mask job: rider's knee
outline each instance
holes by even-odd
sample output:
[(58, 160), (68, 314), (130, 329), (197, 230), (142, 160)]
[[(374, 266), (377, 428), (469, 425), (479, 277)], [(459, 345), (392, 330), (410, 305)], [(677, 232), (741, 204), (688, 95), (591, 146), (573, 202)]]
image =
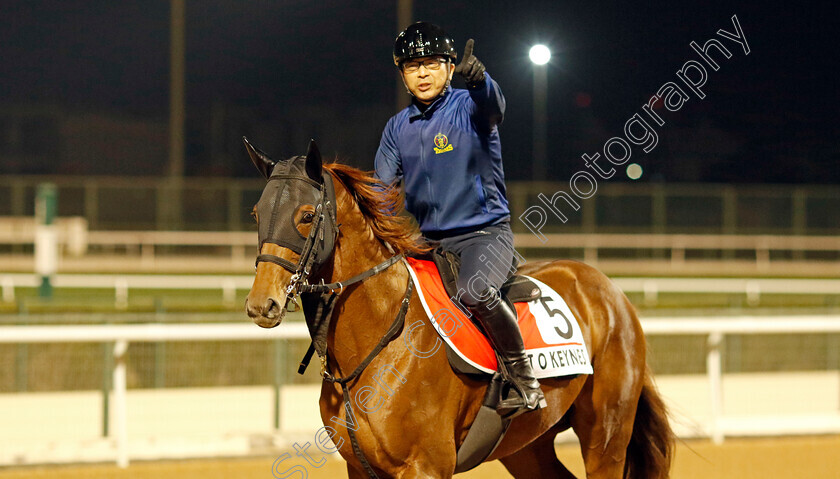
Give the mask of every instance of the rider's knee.
[(499, 290), (491, 286), (485, 286), (478, 291), (467, 289), (461, 297), (460, 300), (462, 304), (471, 310), (493, 309), (502, 299)]
[(458, 278), (459, 301), (466, 307), (471, 308), (491, 300), (495, 293), (490, 281), (486, 274), (482, 271), (478, 271), (470, 277), (462, 277)]

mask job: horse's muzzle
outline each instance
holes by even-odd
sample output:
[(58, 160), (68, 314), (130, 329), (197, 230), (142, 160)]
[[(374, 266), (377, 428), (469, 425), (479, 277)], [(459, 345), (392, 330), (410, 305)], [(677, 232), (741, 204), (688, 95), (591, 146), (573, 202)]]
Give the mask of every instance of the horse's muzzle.
[(270, 297), (260, 304), (257, 302), (251, 302), (250, 298), (246, 299), (246, 310), (249, 317), (259, 326), (265, 328), (273, 328), (280, 324), (285, 314), (285, 308), (281, 306), (280, 302), (274, 298)]

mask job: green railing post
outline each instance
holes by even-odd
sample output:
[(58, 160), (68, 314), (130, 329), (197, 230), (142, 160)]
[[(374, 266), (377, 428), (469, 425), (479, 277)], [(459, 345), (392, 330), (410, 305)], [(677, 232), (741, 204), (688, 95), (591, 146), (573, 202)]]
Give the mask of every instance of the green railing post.
[(48, 298), (52, 297), (52, 289), (51, 278), (57, 271), (58, 253), (57, 234), (54, 223), (57, 211), (57, 190), (55, 185), (51, 183), (38, 184), (35, 207), (36, 230), (35, 245), (35, 270), (41, 277), (41, 283), (39, 289), (39, 297)]

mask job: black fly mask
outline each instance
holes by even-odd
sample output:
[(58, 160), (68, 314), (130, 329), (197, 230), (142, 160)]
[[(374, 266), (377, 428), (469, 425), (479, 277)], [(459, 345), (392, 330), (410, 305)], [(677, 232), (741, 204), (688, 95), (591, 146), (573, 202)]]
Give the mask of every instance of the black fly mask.
[[(247, 139), (243, 137), (250, 159), (267, 180), (267, 184), (256, 206), (259, 229), (259, 253), (256, 262), (271, 262), (281, 266), (294, 275), (287, 289), (287, 294), (293, 296), (311, 273), (316, 272), (332, 255), (337, 234), (335, 193), (331, 175), (323, 170), (321, 156), (314, 139), (310, 142), (307, 155), (293, 157), (287, 160), (275, 161), (249, 143)], [(300, 256), (297, 264), (272, 254), (260, 254), (264, 243), (272, 243), (291, 250)], [(297, 225), (311, 223), (311, 228), (307, 238), (299, 232)]]

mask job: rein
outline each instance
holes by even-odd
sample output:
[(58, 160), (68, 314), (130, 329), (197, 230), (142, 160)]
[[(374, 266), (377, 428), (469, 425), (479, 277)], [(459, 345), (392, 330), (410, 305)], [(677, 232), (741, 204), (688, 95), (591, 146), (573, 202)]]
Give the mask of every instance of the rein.
[(398, 261), (402, 258), (402, 254), (398, 254), (366, 271), (347, 280), (338, 282), (323, 284), (301, 284), (297, 290), (302, 293), (327, 293), (339, 288), (340, 295), (344, 288), (351, 285), (362, 281), (383, 271)]

